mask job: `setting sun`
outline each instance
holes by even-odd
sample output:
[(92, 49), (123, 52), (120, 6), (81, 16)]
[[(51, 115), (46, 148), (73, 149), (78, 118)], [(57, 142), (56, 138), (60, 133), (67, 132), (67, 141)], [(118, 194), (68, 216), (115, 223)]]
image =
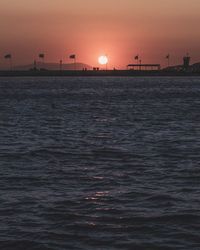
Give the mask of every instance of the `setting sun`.
[(101, 56), (98, 58), (99, 64), (104, 65), (108, 63), (108, 57), (104, 55), (105, 56)]

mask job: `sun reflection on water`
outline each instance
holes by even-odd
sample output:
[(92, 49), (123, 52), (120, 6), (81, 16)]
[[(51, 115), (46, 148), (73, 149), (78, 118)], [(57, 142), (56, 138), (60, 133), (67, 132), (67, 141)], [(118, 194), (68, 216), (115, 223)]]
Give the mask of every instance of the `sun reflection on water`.
[(85, 198), (86, 200), (91, 201), (101, 201), (102, 199), (103, 198), (107, 196), (108, 196), (109, 192), (110, 191), (99, 191), (97, 192), (96, 192), (93, 194)]

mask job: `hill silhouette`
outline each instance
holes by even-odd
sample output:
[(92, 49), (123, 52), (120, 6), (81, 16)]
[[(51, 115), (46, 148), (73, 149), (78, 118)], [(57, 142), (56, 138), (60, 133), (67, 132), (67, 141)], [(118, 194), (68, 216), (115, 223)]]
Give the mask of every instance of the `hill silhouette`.
[[(59, 63), (55, 63), (49, 62), (51, 63), (45, 62), (47, 63), (37, 62), (36, 67), (39, 71), (39, 69), (54, 70), (60, 70), (60, 65)], [(26, 71), (34, 68), (34, 65), (32, 64), (27, 64), (29, 65), (25, 65), (15, 66), (14, 65), (13, 70), (17, 70), (21, 71), (25, 70)], [(81, 69), (87, 68), (87, 70), (91, 70), (92, 68), (91, 66), (87, 64), (81, 63), (77, 62), (79, 63), (76, 63), (76, 69), (79, 70), (83, 70)], [(75, 67), (74, 63), (64, 64), (63, 62), (62, 66), (62, 70), (74, 70), (75, 68)]]

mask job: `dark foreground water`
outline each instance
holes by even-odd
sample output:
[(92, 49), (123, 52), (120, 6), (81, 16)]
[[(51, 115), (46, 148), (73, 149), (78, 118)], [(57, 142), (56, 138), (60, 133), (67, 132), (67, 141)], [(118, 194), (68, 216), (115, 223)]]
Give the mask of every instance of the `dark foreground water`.
[(37, 78), (0, 78), (0, 249), (34, 250), (54, 250), (67, 249), (102, 250), (129, 249), (133, 250), (180, 249), (200, 249), (200, 85), (200, 78)]

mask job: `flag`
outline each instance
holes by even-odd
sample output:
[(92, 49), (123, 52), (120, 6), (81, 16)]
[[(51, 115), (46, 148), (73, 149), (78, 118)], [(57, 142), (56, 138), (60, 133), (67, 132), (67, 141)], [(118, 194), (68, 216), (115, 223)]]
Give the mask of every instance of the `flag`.
[(39, 58), (44, 58), (45, 56), (45, 55), (41, 53), (40, 55), (39, 53)]
[(169, 59), (170, 57), (169, 53), (166, 57), (166, 59)]
[(135, 55), (135, 60), (138, 60), (139, 58), (138, 54), (136, 57)]
[(71, 59), (75, 59), (77, 57), (75, 56), (77, 55), (73, 54), (68, 57)]
[(7, 54), (3, 57), (6, 59), (11, 59), (12, 55), (11, 57), (11, 54)]

